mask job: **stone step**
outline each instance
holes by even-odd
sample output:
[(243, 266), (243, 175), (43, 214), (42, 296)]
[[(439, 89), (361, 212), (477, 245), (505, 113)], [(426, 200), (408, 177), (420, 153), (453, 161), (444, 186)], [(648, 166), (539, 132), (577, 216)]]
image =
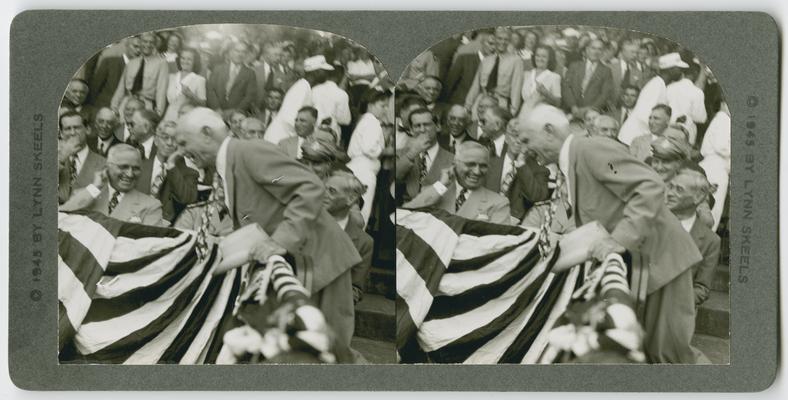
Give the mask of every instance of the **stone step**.
[(709, 299), (700, 306), (697, 311), (695, 330), (696, 334), (703, 334), (726, 339), (730, 337), (730, 297), (728, 292), (716, 291), (712, 290)]
[(369, 281), (367, 285), (367, 291), (370, 293), (382, 295), (390, 299), (395, 299), (395, 287), (396, 277), (394, 269), (391, 268), (372, 266), (369, 273)]
[(730, 282), (730, 269), (728, 265), (720, 264), (715, 269), (713, 278), (712, 283), (712, 290), (724, 292), (729, 292)]
[(355, 329), (354, 336), (375, 340), (394, 341), (395, 337), (395, 302), (380, 295), (367, 293), (355, 307)]
[(699, 334), (694, 335), (691, 343), (699, 350), (710, 360), (712, 364), (730, 364), (730, 340), (713, 336)]
[(357, 352), (360, 353), (363, 358), (359, 363), (380, 364), (396, 364), (396, 348), (394, 342), (386, 341), (382, 341), (359, 337), (353, 337), (351, 341), (351, 348)]

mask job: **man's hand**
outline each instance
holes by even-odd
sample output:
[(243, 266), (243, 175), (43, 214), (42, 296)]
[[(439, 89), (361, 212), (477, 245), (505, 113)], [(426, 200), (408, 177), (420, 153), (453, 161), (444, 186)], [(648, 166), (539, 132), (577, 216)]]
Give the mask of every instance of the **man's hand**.
[(104, 186), (108, 180), (108, 176), (106, 166), (104, 169), (95, 172), (93, 181), (92, 183), (97, 189), (101, 190)]
[(424, 152), (432, 146), (430, 142), (430, 138), (426, 134), (422, 134), (414, 137), (410, 141), (410, 153), (418, 155)]
[(447, 187), (453, 182), (454, 178), (454, 172), (453, 167), (450, 167), (442, 169), (439, 181), (446, 187)]
[(168, 158), (165, 167), (167, 170), (171, 170), (175, 167), (176, 163), (179, 158), (183, 158), (183, 150), (179, 147), (178, 149), (168, 156)]
[(252, 251), (251, 249), (249, 256), (250, 260), (255, 260), (261, 263), (267, 263), (268, 259), (272, 256), (277, 255), (285, 255), (287, 250), (269, 238), (256, 246)]
[(625, 248), (617, 242), (611, 237), (605, 237), (600, 239), (599, 239), (592, 243), (589, 250), (589, 256), (601, 262), (610, 254), (615, 253), (620, 254), (624, 252)]

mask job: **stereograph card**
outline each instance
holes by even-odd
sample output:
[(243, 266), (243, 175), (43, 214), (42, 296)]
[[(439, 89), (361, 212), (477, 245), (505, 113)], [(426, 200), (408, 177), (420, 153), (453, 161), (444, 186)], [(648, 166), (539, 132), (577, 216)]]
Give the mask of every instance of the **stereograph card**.
[(14, 384), (26, 390), (707, 391), (760, 391), (774, 382), (778, 361), (778, 182), (779, 28), (769, 14), (742, 12), (174, 11), (84, 11), (41, 10), (21, 12), (11, 25), (10, 72), (9, 368)]

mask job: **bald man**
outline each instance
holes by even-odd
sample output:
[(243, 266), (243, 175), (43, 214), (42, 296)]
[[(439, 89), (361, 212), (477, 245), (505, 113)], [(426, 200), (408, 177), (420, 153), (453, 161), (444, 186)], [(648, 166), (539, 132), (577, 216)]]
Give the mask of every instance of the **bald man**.
[(105, 169), (95, 173), (93, 182), (84, 188), (76, 191), (67, 202), (60, 207), (60, 211), (92, 210), (122, 221), (158, 226), (164, 226), (169, 225), (162, 218), (162, 210), (161, 203), (153, 197), (143, 194), (134, 188), (141, 170), (141, 157), (136, 148), (126, 144), (118, 144), (109, 150)]
[(572, 136), (569, 132), (569, 122), (563, 111), (549, 105), (540, 105), (519, 122), (521, 144), (536, 154), (542, 165), (557, 164), (560, 172), (566, 179), (568, 200), (577, 227), (596, 220), (612, 234), (590, 243), (590, 254), (599, 261), (612, 253), (626, 253), (645, 257), (649, 270), (644, 326), (646, 333), (644, 347), (651, 363), (696, 363), (698, 355), (689, 343), (694, 332), (695, 314), (691, 267), (701, 260), (701, 255), (689, 236), (665, 204), (665, 186), (660, 177), (646, 165), (630, 155), (625, 147), (614, 141), (598, 137), (585, 138)]
[[(258, 245), (249, 257), (265, 263), (271, 255), (291, 254), (296, 261), (297, 275), (312, 294), (312, 299), (320, 308), (342, 344), (349, 346), (354, 326), (354, 315), (350, 268), (360, 262), (361, 258), (350, 240), (322, 205), (324, 189), (317, 176), (304, 165), (281, 152), (274, 144), (262, 140), (246, 141), (231, 138), (229, 130), (219, 114), (207, 108), (196, 108), (180, 118), (177, 125), (177, 144), (185, 156), (192, 160), (198, 168), (214, 168), (225, 193), (224, 201), (235, 229), (256, 222), (271, 237)], [(240, 312), (249, 318), (258, 319), (266, 317), (256, 314), (260, 310), (252, 306)]]

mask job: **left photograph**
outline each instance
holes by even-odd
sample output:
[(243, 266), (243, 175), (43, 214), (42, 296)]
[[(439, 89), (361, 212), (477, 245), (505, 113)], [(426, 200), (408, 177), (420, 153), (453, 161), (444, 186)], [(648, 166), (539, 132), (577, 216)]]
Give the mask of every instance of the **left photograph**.
[(393, 83), (377, 58), (351, 39), (322, 31), (278, 25), (220, 24), (184, 26), (107, 40), (108, 46), (87, 59), (69, 82), (58, 107), (58, 322), (60, 363), (101, 364), (220, 364), (299, 363), (384, 364), (397, 362), (395, 343), (395, 232), (390, 216), (396, 208), (391, 188), (394, 180), (394, 134)]

